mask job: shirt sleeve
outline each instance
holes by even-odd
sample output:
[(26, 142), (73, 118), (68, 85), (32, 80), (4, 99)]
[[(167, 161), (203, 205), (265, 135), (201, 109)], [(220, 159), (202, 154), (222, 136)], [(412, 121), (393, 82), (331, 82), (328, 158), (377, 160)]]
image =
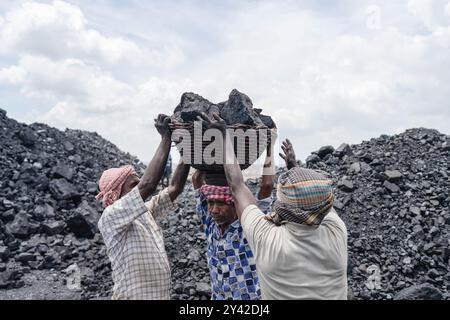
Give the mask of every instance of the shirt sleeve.
[(265, 219), (265, 214), (255, 205), (249, 205), (243, 212), (241, 218), (241, 224), (250, 246), (255, 255), (256, 259), (261, 259), (261, 257), (273, 257), (277, 255), (281, 242), (279, 238), (279, 229), (271, 222)]
[(152, 197), (150, 201), (146, 202), (145, 205), (148, 210), (152, 215), (155, 218), (166, 214), (171, 211), (175, 211), (176, 207), (176, 206), (171, 200), (169, 195), (168, 188), (166, 188), (163, 190), (158, 194)]
[(137, 186), (132, 191), (105, 209), (99, 220), (98, 225), (100, 231), (103, 237), (105, 242), (108, 246), (112, 246), (119, 235), (127, 229), (128, 225), (140, 216), (147, 212), (147, 209)]
[(269, 214), (271, 211), (271, 206), (273, 202), (273, 196), (271, 195), (268, 197), (263, 199), (259, 199), (260, 191), (259, 189), (255, 195), (254, 195), (256, 199), (256, 206), (265, 214)]
[(333, 208), (327, 215), (326, 215), (321, 224), (321, 226), (327, 227), (329, 229), (334, 233), (336, 237), (339, 237), (342, 241), (346, 243), (348, 235), (346, 226), (345, 224)]

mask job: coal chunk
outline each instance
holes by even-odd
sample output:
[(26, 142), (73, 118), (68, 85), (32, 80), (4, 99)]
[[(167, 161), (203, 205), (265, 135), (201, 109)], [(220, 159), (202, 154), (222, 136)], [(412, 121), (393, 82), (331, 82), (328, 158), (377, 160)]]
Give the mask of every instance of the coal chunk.
[(341, 158), (346, 155), (349, 156), (353, 155), (353, 153), (349, 144), (345, 143), (343, 143), (335, 150), (333, 154), (337, 157)]
[(75, 201), (80, 200), (81, 196), (80, 194), (73, 185), (66, 180), (64, 179), (55, 179), (50, 182), (50, 190), (54, 197), (58, 200), (73, 200)]
[(386, 170), (384, 173), (384, 178), (391, 182), (401, 180), (403, 176), (401, 172), (397, 170)]
[(419, 285), (412, 286), (401, 291), (394, 297), (394, 300), (443, 300), (443, 295), (439, 290), (433, 286), (429, 284), (423, 284)]
[(184, 93), (181, 98), (180, 104), (175, 108), (174, 115), (174, 119), (187, 123), (192, 122), (197, 120), (197, 117), (203, 113), (213, 120), (212, 113), (219, 113), (219, 107), (199, 95), (192, 93)]
[(235, 89), (230, 93), (228, 100), (223, 105), (220, 111), (221, 118), (225, 120), (228, 125), (238, 124), (255, 125), (263, 125), (262, 121), (258, 117), (253, 108), (253, 104), (250, 98), (246, 95)]
[(332, 154), (335, 150), (333, 146), (324, 146), (319, 149), (317, 153), (318, 155), (321, 159), (325, 158), (328, 154)]
[(63, 178), (69, 181), (71, 181), (74, 175), (74, 170), (67, 165), (61, 164), (60, 164), (56, 166), (53, 171), (53, 176), (56, 178)]
[(9, 233), (20, 239), (25, 239), (29, 237), (31, 231), (32, 225), (31, 225), (27, 216), (25, 212), (20, 212), (20, 213), (16, 215), (15, 220), (6, 226), (6, 227)]
[(25, 147), (32, 147), (36, 144), (37, 140), (37, 137), (33, 131), (34, 130), (32, 130), (28, 128), (22, 128), (18, 134), (18, 137), (22, 143)]
[(94, 209), (84, 200), (83, 203), (76, 209), (71, 212), (66, 222), (68, 229), (78, 237), (85, 238), (93, 238), (98, 230), (97, 225), (99, 218), (98, 212)]
[(345, 192), (350, 192), (354, 191), (355, 188), (353, 182), (347, 179), (348, 178), (344, 178), (340, 180), (338, 184), (338, 188)]
[(389, 192), (394, 193), (398, 193), (400, 190), (400, 188), (395, 184), (388, 181), (385, 181), (383, 185)]
[(0, 261), (7, 261), (9, 259), (10, 253), (9, 248), (5, 246), (0, 246)]
[(42, 224), (42, 227), (45, 233), (51, 236), (53, 235), (60, 234), (63, 232), (65, 226), (64, 222), (60, 221), (56, 221), (52, 222), (49, 222)]

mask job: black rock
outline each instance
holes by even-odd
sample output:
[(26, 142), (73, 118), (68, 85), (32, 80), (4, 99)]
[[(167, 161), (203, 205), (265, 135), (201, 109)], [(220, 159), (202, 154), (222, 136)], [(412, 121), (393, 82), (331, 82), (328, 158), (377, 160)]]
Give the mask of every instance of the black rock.
[(55, 215), (54, 208), (47, 204), (44, 205), (39, 205), (34, 209), (33, 214), (33, 218), (38, 221), (43, 221), (49, 218), (53, 218)]
[(314, 164), (320, 162), (322, 160), (317, 154), (313, 154), (311, 155), (306, 159), (306, 163), (309, 164)]
[(10, 209), (2, 213), (1, 218), (2, 221), (5, 222), (9, 222), (14, 220), (15, 215), (15, 211), (14, 209)]
[(192, 122), (197, 120), (197, 117), (204, 113), (212, 119), (212, 115), (214, 112), (218, 113), (219, 109), (217, 105), (215, 105), (204, 98), (196, 94), (192, 93), (184, 93), (181, 98), (180, 104), (176, 107), (174, 112), (175, 116), (174, 118), (180, 121), (185, 122)]
[(394, 300), (443, 300), (443, 295), (439, 290), (433, 286), (429, 284), (423, 284), (419, 285), (412, 286), (401, 291), (394, 297)]
[(58, 200), (70, 200), (77, 201), (81, 199), (81, 194), (76, 190), (75, 186), (68, 182), (67, 180), (63, 179), (55, 179), (50, 182), (50, 190), (54, 197)]
[(8, 288), (8, 286), (13, 286), (17, 280), (17, 283), (23, 275), (24, 274), (17, 270), (6, 270), (2, 272), (0, 272), (0, 289)]
[(319, 149), (317, 153), (320, 158), (322, 159), (326, 157), (327, 155), (332, 154), (335, 150), (333, 146), (324, 146)]
[(400, 188), (395, 184), (388, 181), (385, 181), (383, 185), (389, 192), (394, 193), (398, 193), (400, 190)]
[(348, 170), (349, 174), (359, 174), (361, 171), (361, 164), (359, 162), (355, 162), (357, 163), (354, 163), (350, 166)]
[(220, 117), (226, 121), (228, 125), (238, 124), (255, 125), (263, 125), (262, 121), (259, 119), (258, 115), (254, 111), (252, 102), (248, 96), (235, 89), (230, 93), (228, 100), (223, 105), (220, 111)]
[(34, 254), (28, 253), (21, 253), (15, 257), (15, 260), (24, 264), (25, 264), (31, 261), (35, 261), (36, 260), (36, 256)]
[(341, 158), (345, 155), (350, 156), (354, 155), (353, 154), (353, 153), (350, 146), (348, 144), (344, 143), (343, 143), (335, 150), (333, 154), (338, 157)]
[(388, 170), (384, 172), (384, 178), (391, 182), (401, 180), (403, 176), (401, 172), (397, 170)]
[(60, 221), (56, 221), (52, 222), (43, 223), (42, 226), (42, 227), (45, 233), (51, 236), (53, 235), (60, 234), (62, 233), (65, 227), (65, 226), (64, 222)]
[(57, 178), (65, 178), (66, 180), (71, 181), (73, 177), (74, 173), (73, 169), (68, 166), (69, 165), (60, 164), (54, 168), (53, 173), (54, 177)]
[(347, 179), (348, 178), (344, 178), (340, 180), (338, 184), (338, 188), (345, 192), (351, 192), (355, 190), (353, 182)]
[(6, 227), (7, 231), (16, 237), (20, 239), (26, 239), (29, 237), (31, 230), (32, 226), (29, 221), (27, 216), (24, 212), (20, 212), (20, 213), (16, 215), (14, 221), (6, 225)]
[(0, 261), (7, 261), (9, 259), (10, 253), (9, 248), (5, 246), (0, 246)]
[(422, 213), (421, 212), (420, 208), (413, 206), (412, 205), (409, 209), (409, 210), (413, 215), (418, 216)]
[(74, 233), (77, 237), (86, 238), (92, 239), (98, 231), (97, 226), (98, 221), (99, 217), (97, 210), (93, 209), (88, 203), (84, 201), (79, 207), (71, 212), (66, 222), (68, 228), (70, 232)]
[(210, 296), (211, 294), (211, 285), (208, 283), (202, 282), (200, 282), (196, 284), (196, 292), (200, 295)]
[(22, 128), (18, 134), (18, 137), (25, 147), (33, 147), (35, 144), (37, 140), (37, 138), (35, 134), (32, 129), (26, 128)]

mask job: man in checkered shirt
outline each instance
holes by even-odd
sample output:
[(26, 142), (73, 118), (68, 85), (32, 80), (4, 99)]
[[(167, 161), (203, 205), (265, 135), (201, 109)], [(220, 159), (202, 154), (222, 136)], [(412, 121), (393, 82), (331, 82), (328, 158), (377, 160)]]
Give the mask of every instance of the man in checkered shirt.
[(104, 172), (100, 180), (100, 193), (97, 197), (98, 200), (102, 199), (105, 209), (98, 223), (99, 229), (103, 237), (112, 266), (112, 275), (114, 282), (113, 299), (165, 300), (170, 298), (170, 268), (164, 245), (162, 232), (155, 220), (157, 216), (165, 214), (175, 209), (174, 202), (183, 189), (191, 166), (181, 163), (179, 164), (168, 187), (152, 197), (150, 201), (143, 202), (155, 192), (163, 174), (168, 155), (170, 151), (171, 139), (168, 125), (171, 118), (161, 114), (155, 121), (155, 125), (162, 138), (158, 148), (153, 158), (140, 180), (132, 166), (110, 169)]
[[(204, 224), (207, 241), (207, 258), (210, 274), (213, 300), (261, 300), (261, 292), (257, 273), (255, 260), (238, 218), (232, 199), (231, 192), (227, 186), (205, 185), (205, 174), (196, 170), (192, 179), (196, 194), (196, 210)], [(273, 198), (272, 193), (275, 174), (273, 170), (273, 143), (268, 146), (264, 170), (259, 190), (256, 195), (258, 207), (264, 212), (270, 213)]]

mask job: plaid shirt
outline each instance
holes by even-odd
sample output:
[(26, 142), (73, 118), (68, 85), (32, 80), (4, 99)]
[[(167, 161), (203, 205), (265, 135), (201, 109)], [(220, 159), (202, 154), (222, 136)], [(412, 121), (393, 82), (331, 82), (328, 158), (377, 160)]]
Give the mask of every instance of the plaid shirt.
[(153, 300), (170, 299), (170, 267), (164, 245), (162, 232), (154, 218), (176, 208), (170, 199), (167, 188), (162, 191), (145, 204), (136, 186), (132, 191), (109, 207), (105, 209), (99, 221), (98, 226), (104, 240), (112, 267), (112, 275), (114, 282), (113, 295), (112, 299)]
[[(256, 268), (255, 260), (246, 238), (239, 220), (232, 223), (223, 235), (212, 217), (209, 215), (207, 201), (204, 195), (198, 190), (196, 190), (196, 209), (201, 218), (204, 225), (208, 244), (207, 253), (207, 257), (212, 285), (212, 300), (257, 300), (261, 299), (261, 293)], [(272, 196), (266, 199), (258, 200), (257, 204), (263, 212), (268, 213), (272, 202)]]

